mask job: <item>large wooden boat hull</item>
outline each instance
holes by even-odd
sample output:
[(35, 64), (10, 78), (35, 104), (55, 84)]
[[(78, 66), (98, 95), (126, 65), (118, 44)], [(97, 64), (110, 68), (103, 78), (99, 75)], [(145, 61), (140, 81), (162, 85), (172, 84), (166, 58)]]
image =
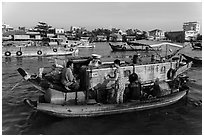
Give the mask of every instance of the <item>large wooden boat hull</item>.
[(30, 106), (36, 110), (47, 114), (50, 115), (58, 117), (92, 117), (108, 115), (118, 114), (136, 111), (140, 111), (150, 109), (167, 106), (176, 102), (186, 95), (187, 90), (183, 90), (163, 97), (151, 99), (152, 100), (140, 101), (134, 101), (126, 103), (120, 104), (105, 104), (85, 105), (74, 105), (70, 106), (66, 105), (58, 105), (47, 103), (38, 103), (37, 106)]
[(144, 52), (153, 51), (159, 51), (162, 49), (158, 48), (152, 48), (147, 45), (141, 45), (143, 44), (139, 45), (139, 44), (135, 46), (127, 45), (114, 45), (110, 43), (109, 42), (110, 48), (111, 46), (112, 51), (146, 51)]

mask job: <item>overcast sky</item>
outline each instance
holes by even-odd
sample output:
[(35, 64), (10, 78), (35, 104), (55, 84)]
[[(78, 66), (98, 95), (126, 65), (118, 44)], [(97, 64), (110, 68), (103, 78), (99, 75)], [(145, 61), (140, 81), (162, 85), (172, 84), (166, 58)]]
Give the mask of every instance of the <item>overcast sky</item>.
[(27, 3), (23, 2), (2, 2), (2, 22), (14, 27), (22, 26), (29, 27), (33, 27), (37, 25), (39, 21), (43, 21), (56, 28), (63, 28), (67, 30), (72, 26), (78, 26), (87, 28), (88, 30), (92, 30), (96, 28), (111, 28), (113, 27), (120, 28), (123, 30), (130, 28), (134, 29), (136, 28), (142, 30), (148, 31), (156, 28), (161, 29), (165, 31), (173, 31), (182, 30), (182, 26), (184, 22), (191, 21), (197, 21), (202, 25), (202, 3), (200, 2), (139, 2), (95, 2), (97, 3), (91, 2), (30, 2)]

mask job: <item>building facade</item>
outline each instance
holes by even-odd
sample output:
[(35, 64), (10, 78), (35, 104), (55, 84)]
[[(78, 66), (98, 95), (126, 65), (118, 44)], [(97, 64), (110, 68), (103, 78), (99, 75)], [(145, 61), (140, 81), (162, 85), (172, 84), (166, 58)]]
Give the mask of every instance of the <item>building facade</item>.
[(165, 39), (165, 33), (164, 35), (165, 32), (161, 30), (157, 29), (154, 30), (150, 31), (149, 32), (149, 37), (153, 37), (155, 41), (156, 40), (160, 40)]
[(2, 33), (6, 33), (5, 32), (14, 30), (14, 28), (6, 24), (2, 24)]
[(198, 37), (197, 36), (200, 32), (200, 24), (197, 22), (185, 22), (183, 25), (183, 30), (185, 33), (185, 40), (190, 41), (190, 40), (194, 40)]
[(185, 42), (185, 32), (183, 31), (174, 31), (172, 32), (165, 32), (165, 36), (167, 40), (170, 40), (174, 42), (178, 42), (182, 43)]

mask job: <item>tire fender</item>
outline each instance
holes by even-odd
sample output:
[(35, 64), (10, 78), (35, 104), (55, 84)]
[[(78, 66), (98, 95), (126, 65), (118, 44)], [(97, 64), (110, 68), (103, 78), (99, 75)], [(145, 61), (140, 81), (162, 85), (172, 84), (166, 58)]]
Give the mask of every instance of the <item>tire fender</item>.
[(6, 51), (5, 54), (5, 56), (10, 56), (11, 54), (11, 52), (10, 51)]
[(17, 51), (16, 54), (17, 56), (21, 56), (22, 55), (22, 51)]

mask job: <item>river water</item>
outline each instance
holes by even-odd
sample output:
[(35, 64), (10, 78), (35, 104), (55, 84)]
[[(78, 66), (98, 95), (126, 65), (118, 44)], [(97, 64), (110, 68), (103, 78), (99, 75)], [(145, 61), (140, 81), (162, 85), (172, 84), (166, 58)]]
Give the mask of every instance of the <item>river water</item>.
[[(36, 112), (24, 105), (23, 101), (24, 98), (35, 99), (41, 94), (27, 82), (22, 82), (11, 92), (11, 88), (23, 78), (17, 73), (17, 68), (21, 67), (32, 73), (37, 73), (39, 67), (49, 67), (53, 62), (53, 58), (66, 58), (64, 57), (45, 57), (41, 58), (37, 57), (17, 58), (2, 58), (2, 134), (5, 135), (57, 135), (55, 134), (64, 135), (130, 135), (198, 135), (202, 134), (202, 106), (200, 105), (202, 101), (202, 67), (193, 67), (186, 73), (191, 79), (195, 79), (197, 81), (189, 83), (190, 91), (188, 95), (176, 103), (172, 105), (161, 108), (130, 113), (107, 116), (103, 116), (92, 118), (67, 118), (65, 119), (49, 116), (42, 113)], [(123, 52), (111, 52), (111, 49), (107, 43), (96, 43), (96, 47), (93, 49), (80, 49), (79, 56), (86, 56), (95, 53), (102, 55), (102, 61), (112, 61), (116, 58), (120, 57), (124, 60), (128, 60), (128, 56), (134, 55), (135, 51)], [(194, 50), (189, 46), (188, 46), (180, 52), (193, 56), (202, 57), (202, 51)]]

